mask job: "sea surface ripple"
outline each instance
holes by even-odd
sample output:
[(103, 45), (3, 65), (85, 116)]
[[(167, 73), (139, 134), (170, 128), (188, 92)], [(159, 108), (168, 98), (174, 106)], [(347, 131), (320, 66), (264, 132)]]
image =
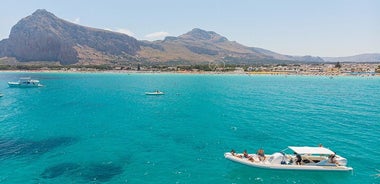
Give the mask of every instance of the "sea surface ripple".
[[(380, 77), (345, 77), (301, 76), (212, 75), (160, 74), (119, 74), (41, 73), (1, 72), (0, 77), (0, 93), (5, 94), (0, 99), (0, 165), (0, 183), (213, 183), (380, 183), (379, 173), (380, 165)], [(354, 172), (346, 173), (312, 172), (291, 172), (256, 169), (228, 161), (223, 157), (224, 153), (234, 149), (239, 152), (246, 150), (251, 153), (262, 147), (268, 153), (279, 151), (289, 146), (316, 146), (321, 143), (348, 159), (348, 165), (354, 168)], [(30, 76), (41, 81), (44, 87), (31, 89), (9, 88), (6, 83), (24, 76)], [(145, 95), (146, 91), (162, 90), (166, 95), (156, 96)]]

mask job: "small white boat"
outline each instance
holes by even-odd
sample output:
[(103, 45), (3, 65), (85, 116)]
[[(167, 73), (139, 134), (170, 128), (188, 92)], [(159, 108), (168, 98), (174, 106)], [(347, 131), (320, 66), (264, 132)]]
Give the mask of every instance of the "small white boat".
[(329, 149), (324, 147), (311, 147), (305, 146), (303, 147), (289, 146), (288, 149), (293, 151), (293, 154), (287, 154), (284, 152), (285, 150), (271, 154), (265, 154), (264, 158), (260, 160), (259, 156), (256, 154), (249, 154), (245, 156), (241, 153), (234, 153), (234, 151), (228, 152), (224, 154), (225, 158), (230, 160), (236, 162), (250, 166), (259, 168), (279, 170), (293, 170), (316, 171), (351, 171), (354, 169), (351, 167), (347, 167), (347, 160), (341, 156), (337, 155)]
[(3, 97), (3, 94), (0, 93), (0, 97)]
[(162, 92), (158, 90), (157, 91), (151, 92), (145, 92), (146, 95), (164, 95), (164, 92)]
[(18, 80), (20, 81), (14, 82), (8, 82), (9, 87), (27, 87), (25, 88), (30, 87), (41, 87), (44, 85), (41, 85), (39, 80), (32, 79), (29, 77), (23, 77)]

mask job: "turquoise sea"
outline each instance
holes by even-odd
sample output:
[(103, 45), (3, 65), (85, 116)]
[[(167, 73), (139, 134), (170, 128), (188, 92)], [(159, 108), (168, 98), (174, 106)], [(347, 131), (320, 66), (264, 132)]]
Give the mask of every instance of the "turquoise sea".
[[(293, 76), (205, 75), (170, 74), (82, 74), (1, 72), (0, 77), (0, 93), (5, 94), (0, 99), (0, 183), (12, 184), (21, 183), (197, 183), (324, 183), (380, 183), (380, 145), (380, 77), (347, 77)], [(277, 171), (252, 168), (226, 160), (222, 155), (230, 150), (254, 152), (261, 147), (268, 153), (279, 151), (290, 145), (297, 146), (316, 146), (320, 143), (348, 159), (348, 165), (354, 168), (353, 172), (346, 173)], [(31, 89), (9, 88), (6, 82), (15, 81), (24, 76), (30, 76), (41, 81), (44, 87)], [(161, 96), (150, 96), (143, 93), (158, 89), (167, 93)]]

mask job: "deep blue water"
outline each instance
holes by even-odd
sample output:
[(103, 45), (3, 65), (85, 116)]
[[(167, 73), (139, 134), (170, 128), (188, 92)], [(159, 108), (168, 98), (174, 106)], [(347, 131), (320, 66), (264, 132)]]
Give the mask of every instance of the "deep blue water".
[[(205, 75), (157, 74), (70, 74), (48, 73), (4, 73), (0, 74), (0, 91), (4, 96), (0, 98), (0, 166), (0, 183), (213, 183), (380, 183), (380, 177), (375, 177), (380, 171), (380, 77), (342, 77), (292, 76)], [(290, 145), (301, 146), (316, 146), (320, 143), (348, 159), (348, 165), (354, 168), (353, 173), (301, 172), (277, 171), (257, 169), (234, 163), (224, 159), (223, 154), (231, 150), (254, 152), (261, 147), (268, 153), (279, 151)], [(44, 87), (29, 89), (9, 88), (6, 82), (18, 80), (20, 76), (30, 76), (41, 81)], [(148, 96), (143, 93), (158, 89), (167, 93), (162, 96)]]

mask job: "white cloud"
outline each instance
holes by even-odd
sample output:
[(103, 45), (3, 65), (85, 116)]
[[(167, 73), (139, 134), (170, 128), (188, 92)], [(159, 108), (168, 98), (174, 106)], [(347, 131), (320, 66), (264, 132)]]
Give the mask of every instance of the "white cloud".
[(78, 24), (80, 23), (80, 18), (78, 17), (76, 18), (74, 18), (76, 19), (72, 21), (73, 23)]
[(167, 32), (161, 31), (160, 32), (156, 32), (145, 35), (145, 38), (149, 40), (158, 40), (166, 38), (164, 37), (171, 35)]
[(129, 36), (133, 36), (131, 37), (136, 36), (134, 35), (136, 34), (131, 31), (127, 29), (123, 28), (119, 28), (113, 31), (117, 32), (128, 35)]
[(130, 36), (134, 37), (135, 35), (136, 34), (131, 31), (127, 29), (123, 28), (112, 29), (108, 28), (103, 28), (108, 31), (116, 32), (128, 35), (129, 36)]

